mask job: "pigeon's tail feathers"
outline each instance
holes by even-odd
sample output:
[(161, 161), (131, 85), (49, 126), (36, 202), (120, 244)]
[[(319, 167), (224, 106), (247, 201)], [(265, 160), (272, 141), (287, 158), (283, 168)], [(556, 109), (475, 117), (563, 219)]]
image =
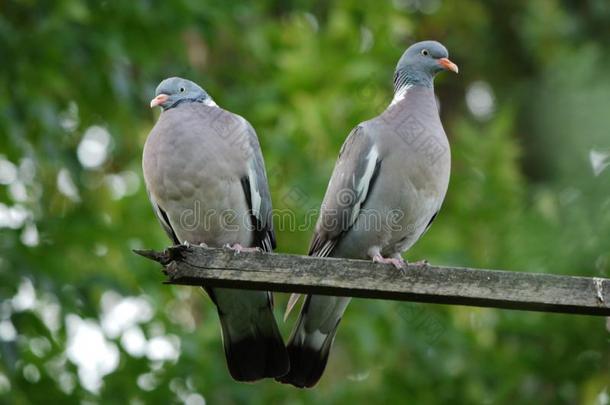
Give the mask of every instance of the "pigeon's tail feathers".
[(338, 324), (328, 334), (315, 336), (312, 334), (306, 334), (300, 325), (298, 333), (303, 337), (296, 339), (290, 341), (287, 348), (291, 364), (291, 371), (287, 374), (277, 379), (280, 382), (293, 385), (300, 388), (310, 388), (315, 386), (320, 379), (325, 369)]
[[(215, 299), (217, 304), (227, 365), (231, 375), (235, 380), (245, 382), (253, 382), (265, 378), (276, 378), (285, 375), (289, 370), (289, 358), (273, 314), (270, 301), (268, 306), (230, 307), (226, 308), (219, 297), (219, 290), (227, 291), (223, 289), (214, 289)], [(240, 291), (241, 300), (248, 300), (248, 296), (252, 294), (268, 294), (263, 292), (251, 291)]]
[(285, 375), (276, 379), (280, 382), (293, 385), (300, 388), (310, 388), (316, 385), (324, 372), (328, 359), (330, 350), (336, 334), (337, 328), (350, 298), (344, 297), (334, 297), (308, 296), (304, 304), (296, 326), (290, 338), (287, 348), (290, 359), (290, 371)]

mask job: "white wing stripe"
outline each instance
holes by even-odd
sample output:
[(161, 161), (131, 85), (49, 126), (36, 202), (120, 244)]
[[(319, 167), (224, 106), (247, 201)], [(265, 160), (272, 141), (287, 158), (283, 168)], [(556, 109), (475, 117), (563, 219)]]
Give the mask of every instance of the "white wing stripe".
[(256, 174), (251, 161), (248, 168), (248, 174), (250, 186), (252, 208), (252, 212), (255, 217), (259, 219), (261, 218), (260, 211), (262, 200), (258, 187)]
[(368, 193), (370, 184), (375, 168), (379, 154), (377, 148), (375, 144), (373, 144), (370, 151), (366, 157), (366, 168), (363, 175), (360, 179), (356, 188), (358, 199), (355, 203), (354, 208), (352, 212), (351, 223), (352, 225), (354, 223), (359, 213), (361, 204), (365, 200)]

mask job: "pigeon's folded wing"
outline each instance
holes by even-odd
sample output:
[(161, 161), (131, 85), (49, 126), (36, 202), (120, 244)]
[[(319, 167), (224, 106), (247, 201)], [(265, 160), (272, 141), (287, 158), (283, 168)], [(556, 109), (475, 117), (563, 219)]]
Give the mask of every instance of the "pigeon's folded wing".
[(310, 246), (309, 255), (324, 257), (330, 254), (343, 234), (352, 227), (373, 188), (382, 163), (379, 152), (372, 138), (368, 136), (363, 126), (358, 126), (350, 133), (341, 150), (323, 201), (314, 236)]
[[(372, 139), (368, 136), (364, 127), (359, 124), (349, 135), (342, 147), (324, 198), (309, 251), (309, 256), (324, 257), (329, 256), (341, 238), (353, 225), (372, 190), (380, 168), (381, 162), (378, 149)], [(300, 298), (300, 294), (291, 294), (284, 315), (284, 322)]]
[(264, 162), (260, 146), (255, 131), (249, 123), (244, 120), (244, 125), (246, 125), (247, 136), (250, 143), (250, 152), (248, 156), (248, 173), (242, 180), (242, 184), (252, 219), (252, 224), (254, 228), (254, 245), (260, 247), (265, 251), (270, 252), (276, 247), (276, 241), (273, 227), (272, 206)]

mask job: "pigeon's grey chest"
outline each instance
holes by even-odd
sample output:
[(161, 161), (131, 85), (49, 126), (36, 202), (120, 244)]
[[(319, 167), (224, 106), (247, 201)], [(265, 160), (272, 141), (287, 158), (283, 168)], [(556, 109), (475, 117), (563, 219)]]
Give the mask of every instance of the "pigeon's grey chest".
[(198, 106), (194, 111), (181, 111), (182, 107), (164, 112), (146, 142), (143, 163), (147, 185), (152, 194), (162, 201), (181, 200), (198, 197), (202, 194), (223, 193), (224, 189), (232, 187), (235, 182), (239, 183), (240, 177), (245, 171), (245, 163), (243, 159), (233, 159), (231, 144), (218, 133), (223, 126), (217, 121), (224, 116), (219, 108)]
[(379, 177), (379, 194), (392, 196), (389, 201), (407, 213), (412, 209), (424, 208), (431, 204), (437, 211), (445, 195), (449, 181), (451, 160), (449, 144), (438, 114), (436, 103), (433, 97), (420, 97), (413, 100), (406, 100), (391, 107), (370, 124), (372, 127), (371, 132), (377, 134), (376, 144), (382, 160)]

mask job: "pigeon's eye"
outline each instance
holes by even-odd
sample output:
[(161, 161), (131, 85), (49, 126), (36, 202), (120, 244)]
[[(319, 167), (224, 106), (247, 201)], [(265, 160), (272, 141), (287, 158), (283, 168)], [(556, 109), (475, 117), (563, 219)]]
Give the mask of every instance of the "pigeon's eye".
[(421, 53), (423, 56), (427, 56), (429, 55), (429, 51), (427, 49), (423, 49), (421, 52)]
[(185, 92), (185, 88), (183, 87), (182, 87), (178, 90), (182, 93)]

